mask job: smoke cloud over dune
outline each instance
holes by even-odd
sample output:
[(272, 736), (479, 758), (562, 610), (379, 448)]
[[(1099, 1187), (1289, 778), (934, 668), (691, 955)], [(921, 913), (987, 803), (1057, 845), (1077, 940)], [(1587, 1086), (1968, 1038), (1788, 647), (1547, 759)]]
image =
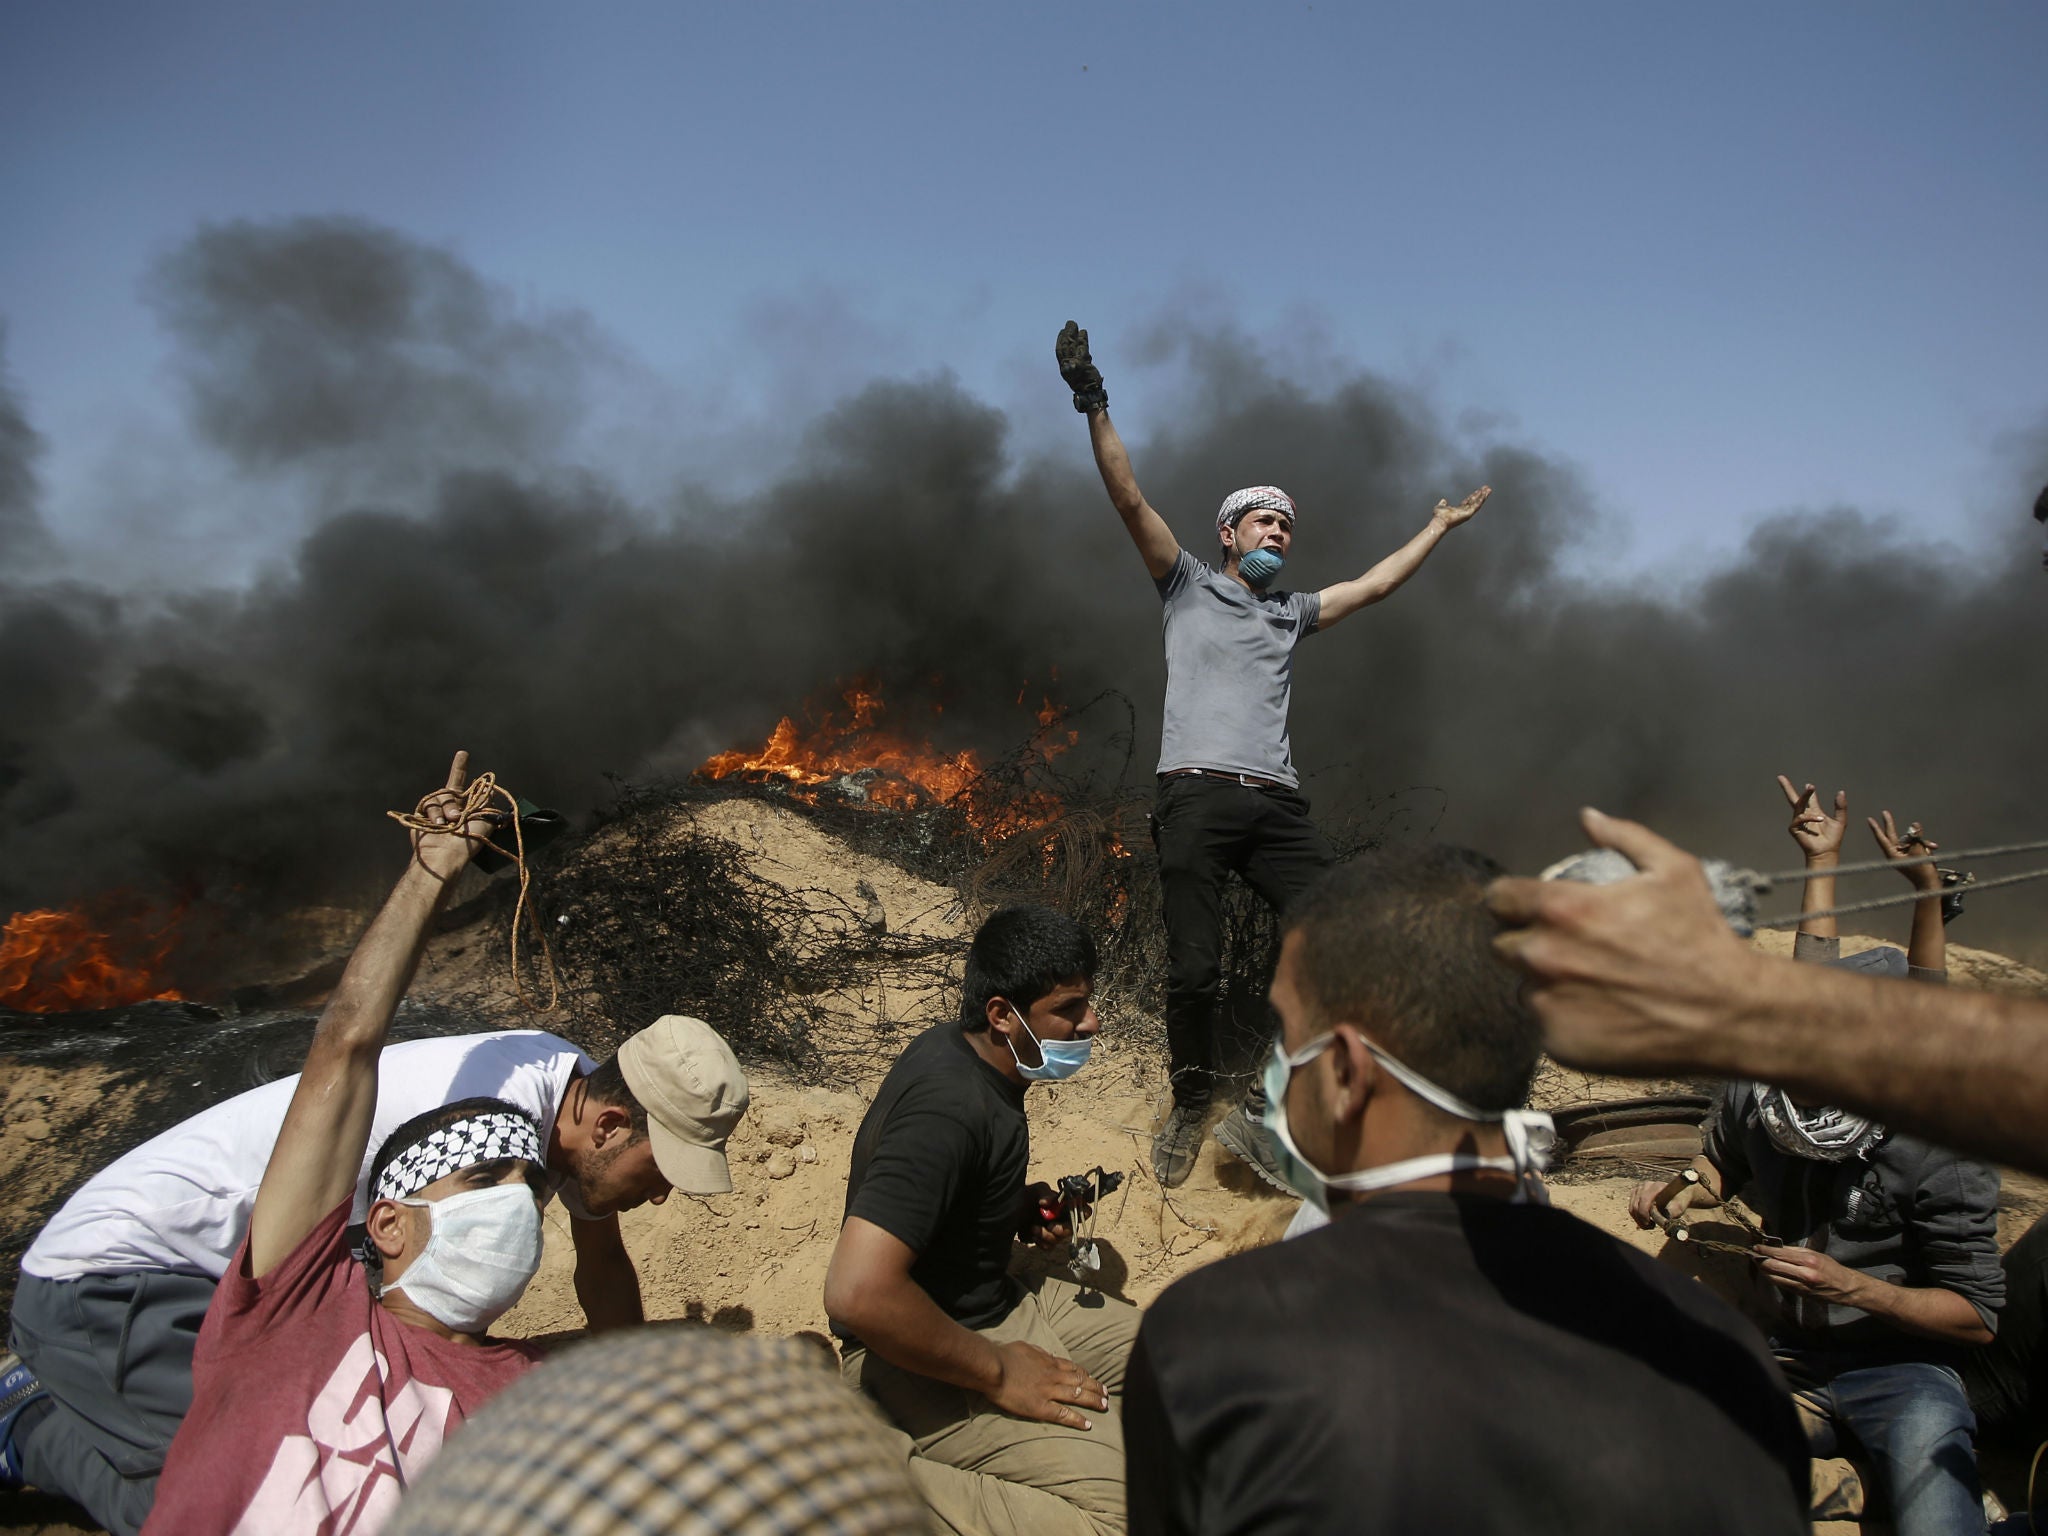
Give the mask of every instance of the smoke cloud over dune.
[[(685, 770), (716, 750), (760, 741), (778, 717), (852, 673), (874, 674), (903, 718), (930, 719), (943, 745), (1001, 748), (1021, 736), (1020, 684), (1074, 701), (1117, 687), (1138, 705), (1137, 773), (1150, 773), (1162, 679), (1156, 598), (1095, 478), (1077, 417), (1070, 452), (1019, 459), (1002, 414), (945, 379), (880, 380), (826, 412), (756, 495), (659, 513), (627, 503), (599, 465), (567, 462), (600, 338), (572, 315), (532, 316), (452, 255), (358, 222), (209, 227), (163, 264), (152, 291), (173, 341), (193, 432), (245, 469), (322, 503), (311, 534), (251, 587), (153, 596), (35, 579), (13, 553), (45, 537), (34, 499), (36, 435), (16, 398), (0, 402), (0, 912), (127, 883), (186, 881), (269, 901), (358, 892), (396, 847), (381, 810), (409, 805), (459, 744), (526, 796), (579, 811), (605, 796), (606, 776)], [(1208, 552), (1214, 505), (1237, 485), (1277, 480), (1303, 507), (1289, 581), (1314, 586), (1355, 574), (1418, 529), (1437, 497), (1492, 482), (1495, 498), (1397, 597), (1304, 646), (1296, 672), (1295, 743), (1313, 798), (1333, 814), (1397, 792), (1441, 832), (1529, 868), (1578, 845), (1571, 812), (1582, 802), (1641, 817), (1695, 847), (1771, 869), (1794, 862), (1773, 773), (1849, 788), (1853, 814), (1888, 806), (1952, 846), (2048, 832), (2031, 787), (2047, 746), (2048, 591), (2023, 499), (1998, 485), (1982, 499), (2002, 553), (1969, 557), (1846, 509), (1764, 523), (1738, 561), (1677, 596), (1586, 586), (1565, 573), (1589, 526), (1587, 491), (1561, 460), (1449, 432), (1420, 400), (1368, 373), (1307, 393), (1227, 329), (1189, 336), (1190, 415), (1131, 447), (1142, 484), (1190, 548)], [(1955, 937), (2041, 955), (2041, 897), (1981, 897)], [(1115, 317), (1089, 315), (1114, 400), (1139, 387), (1118, 371)], [(1049, 355), (1059, 316), (1047, 316), (1045, 412), (1069, 412)]]

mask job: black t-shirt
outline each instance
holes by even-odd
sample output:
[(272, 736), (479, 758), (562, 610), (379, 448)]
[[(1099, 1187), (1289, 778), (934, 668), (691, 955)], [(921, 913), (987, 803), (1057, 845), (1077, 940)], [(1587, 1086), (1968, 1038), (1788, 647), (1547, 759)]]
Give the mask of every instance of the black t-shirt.
[(1023, 1089), (978, 1056), (957, 1022), (935, 1025), (916, 1038), (891, 1066), (854, 1142), (845, 1214), (880, 1226), (920, 1255), (910, 1274), (947, 1314), (968, 1328), (986, 1327), (1008, 1314), (1018, 1298), (1007, 1272), (1014, 1239), (1025, 1212), (1029, 1144)]
[(1381, 1194), (1306, 1236), (1223, 1260), (1174, 1283), (1146, 1314), (1129, 1370), (1123, 1409), (1131, 1535), (1312, 1532), (1605, 1533), (1805, 1533), (1809, 1451), (1782, 1380), (1754, 1329), (1699, 1285), (1568, 1214), (1552, 1208), (1449, 1194)]

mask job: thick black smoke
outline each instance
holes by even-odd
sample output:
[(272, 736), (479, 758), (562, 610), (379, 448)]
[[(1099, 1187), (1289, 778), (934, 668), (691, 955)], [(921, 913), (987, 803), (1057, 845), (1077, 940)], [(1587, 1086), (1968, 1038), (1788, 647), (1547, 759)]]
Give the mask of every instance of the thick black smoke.
[[(362, 893), (397, 845), (382, 809), (410, 805), (459, 744), (529, 798), (581, 810), (607, 794), (606, 775), (687, 769), (715, 750), (759, 742), (780, 715), (857, 672), (881, 678), (898, 720), (928, 722), (942, 744), (1000, 747), (1022, 735), (1021, 685), (1074, 700), (1116, 686), (1140, 705), (1137, 772), (1150, 772), (1162, 678), (1156, 599), (1089, 466), (1079, 418), (1069, 452), (1020, 462), (1007, 448), (1005, 417), (942, 378), (874, 383), (816, 422), (793, 460), (756, 496), (661, 517), (623, 502), (600, 471), (562, 462), (593, 340), (574, 319), (533, 319), (452, 257), (367, 225), (310, 221), (208, 229), (164, 266), (156, 291), (179, 351), (197, 430), (256, 474), (307, 472), (305, 495), (382, 486), (319, 522), (285, 566), (247, 591), (190, 593), (171, 602), (21, 580), (0, 590), (0, 911), (129, 883), (198, 881), (213, 899), (265, 904)], [(1398, 792), (1442, 831), (1529, 869), (1578, 845), (1571, 813), (1582, 802), (1641, 817), (1693, 846), (1771, 869), (1793, 862), (1775, 772), (1848, 788), (1855, 813), (1890, 807), (1952, 845), (2048, 832), (2033, 786), (2048, 742), (2040, 660), (2048, 654), (2048, 596), (2023, 498), (1984, 497), (2005, 552), (1971, 560), (1847, 510), (1765, 524), (1739, 560), (1677, 599), (1580, 585), (1563, 573), (1586, 524), (1587, 493), (1565, 467), (1523, 448), (1465, 446), (1408, 393), (1366, 374), (1314, 394), (1295, 388), (1238, 336), (1215, 330), (1189, 339), (1190, 415), (1132, 449), (1143, 484), (1191, 548), (1207, 552), (1214, 505), (1236, 485), (1277, 480), (1303, 505), (1292, 572), (1303, 585), (1353, 575), (1418, 529), (1437, 497), (1491, 481), (1495, 500), (1396, 598), (1309, 642), (1297, 665), (1296, 749), (1318, 803), (1334, 812)], [(1986, 896), (1956, 937), (2041, 954), (2040, 900)], [(1093, 317), (1113, 397), (1123, 398), (1109, 317)], [(26, 426), (1, 440), (0, 489), (21, 457)], [(1069, 412), (1050, 360), (1049, 316), (1045, 411)]]
[(47, 553), (49, 541), (37, 508), (38, 488), (36, 465), (42, 451), (41, 438), (30, 422), (22, 402), (8, 380), (5, 368), (5, 329), (0, 326), (0, 572), (27, 564)]

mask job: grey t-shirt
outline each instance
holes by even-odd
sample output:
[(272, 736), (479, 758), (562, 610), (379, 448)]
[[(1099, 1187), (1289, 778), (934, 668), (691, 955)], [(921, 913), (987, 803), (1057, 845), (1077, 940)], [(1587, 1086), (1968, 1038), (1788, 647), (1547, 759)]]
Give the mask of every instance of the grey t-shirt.
[(1183, 548), (1170, 572), (1156, 583), (1162, 599), (1167, 682), (1159, 773), (1193, 768), (1272, 779), (1291, 787), (1298, 784), (1287, 729), (1294, 647), (1318, 626), (1320, 594), (1279, 591), (1257, 594), (1216, 571)]

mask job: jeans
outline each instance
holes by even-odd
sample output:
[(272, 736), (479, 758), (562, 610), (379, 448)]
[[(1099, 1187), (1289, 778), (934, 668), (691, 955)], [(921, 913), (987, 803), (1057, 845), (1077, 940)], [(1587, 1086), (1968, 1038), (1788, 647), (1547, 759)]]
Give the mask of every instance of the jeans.
[(1308, 819), (1308, 801), (1296, 792), (1249, 787), (1233, 779), (1188, 775), (1160, 779), (1152, 830), (1159, 857), (1168, 963), (1166, 1018), (1174, 1101), (1190, 1108), (1206, 1107), (1213, 1094), (1218, 1058), (1216, 1006), (1221, 980), (1223, 885), (1233, 870), (1278, 912), (1336, 860), (1333, 848)]
[(1839, 1455), (1838, 1432), (1845, 1431), (1864, 1452), (1889, 1505), (1896, 1536), (1981, 1536), (1985, 1524), (1973, 1437), (1976, 1421), (1957, 1370), (1929, 1362), (1901, 1361), (1850, 1351), (1779, 1349), (1776, 1353), (1795, 1395), (1826, 1424), (1812, 1436), (1815, 1456)]

